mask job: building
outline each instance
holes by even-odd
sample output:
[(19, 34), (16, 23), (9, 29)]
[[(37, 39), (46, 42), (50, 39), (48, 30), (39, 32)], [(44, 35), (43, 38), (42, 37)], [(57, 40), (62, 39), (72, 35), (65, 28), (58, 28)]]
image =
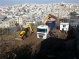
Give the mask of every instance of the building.
[(8, 18), (3, 21), (2, 22), (2, 26), (3, 24), (2, 28), (12, 28), (16, 26), (15, 24), (16, 22), (14, 19)]
[(0, 28), (2, 28), (2, 21), (0, 21)]
[(8, 18), (4, 16), (5, 17), (0, 18), (0, 28), (12, 28), (16, 26), (15, 23), (17, 22), (12, 18)]
[(60, 23), (60, 30), (62, 31), (66, 31), (66, 33), (69, 29), (69, 23)]
[(21, 18), (23, 17), (17, 16), (16, 17), (16, 23), (19, 23), (17, 24), (22, 25), (26, 22), (25, 19)]

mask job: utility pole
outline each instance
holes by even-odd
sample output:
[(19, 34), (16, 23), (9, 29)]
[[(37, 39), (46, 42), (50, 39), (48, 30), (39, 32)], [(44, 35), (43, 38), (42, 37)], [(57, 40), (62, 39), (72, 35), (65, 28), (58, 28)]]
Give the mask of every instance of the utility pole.
[(59, 9), (57, 9), (57, 14), (58, 18), (57, 16), (57, 22), (59, 22)]
[(58, 23), (59, 21), (59, 8), (58, 10)]

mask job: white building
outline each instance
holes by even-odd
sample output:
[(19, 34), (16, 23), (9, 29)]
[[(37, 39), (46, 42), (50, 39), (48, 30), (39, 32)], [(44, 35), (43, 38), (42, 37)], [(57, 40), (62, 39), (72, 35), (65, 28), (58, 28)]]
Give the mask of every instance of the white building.
[(60, 30), (62, 31), (66, 31), (66, 33), (69, 29), (69, 23), (60, 23)]
[(15, 23), (17, 22), (15, 20), (11, 18), (7, 18), (3, 17), (4, 18), (0, 18), (0, 28), (12, 28), (16, 26)]
[(25, 22), (26, 19), (25, 18), (23, 19), (22, 17), (18, 16), (16, 16), (16, 21), (19, 25), (23, 25), (26, 21)]
[(15, 24), (16, 22), (14, 19), (8, 18), (6, 20), (2, 21), (2, 28), (12, 28), (16, 26)]

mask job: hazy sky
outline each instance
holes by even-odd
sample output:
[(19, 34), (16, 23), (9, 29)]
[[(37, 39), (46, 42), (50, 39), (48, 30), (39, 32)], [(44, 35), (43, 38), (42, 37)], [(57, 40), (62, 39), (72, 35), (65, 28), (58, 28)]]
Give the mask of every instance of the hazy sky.
[(1, 6), (6, 5), (12, 5), (17, 4), (30, 3), (34, 3), (41, 4), (54, 3), (64, 2), (67, 3), (79, 3), (79, 0), (0, 0), (0, 6), (3, 5)]

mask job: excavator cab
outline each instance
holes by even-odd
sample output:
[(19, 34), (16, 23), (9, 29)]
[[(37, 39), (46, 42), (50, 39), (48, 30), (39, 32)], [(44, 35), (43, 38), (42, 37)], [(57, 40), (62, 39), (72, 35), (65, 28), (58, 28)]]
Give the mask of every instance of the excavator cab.
[(25, 36), (25, 31), (21, 31), (19, 34), (19, 38), (23, 38), (24, 34)]

